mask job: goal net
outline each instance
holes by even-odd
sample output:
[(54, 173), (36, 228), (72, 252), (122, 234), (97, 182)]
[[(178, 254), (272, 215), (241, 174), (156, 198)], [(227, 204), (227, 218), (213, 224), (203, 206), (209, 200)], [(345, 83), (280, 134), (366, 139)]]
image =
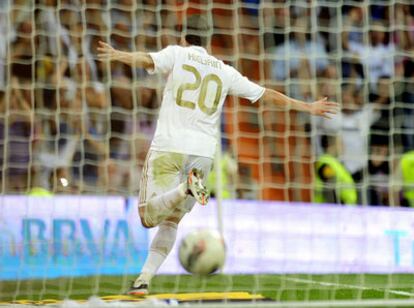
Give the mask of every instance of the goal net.
[[(232, 301), (293, 307), (414, 305), (413, 265), (414, 173), (413, 165), (414, 135), (414, 5), (408, 0), (376, 1), (254, 1), (221, 1), (42, 0), (36, 1), (0, 0), (0, 155), (1, 159), (0, 234), (0, 306), (15, 302), (23, 304), (59, 304), (60, 300), (84, 300), (93, 296), (92, 305), (104, 305), (104, 301), (141, 301), (122, 296), (143, 266), (154, 231), (141, 227), (136, 210), (141, 172), (155, 128), (166, 78), (116, 62), (98, 62), (96, 49), (100, 40), (124, 51), (157, 51), (169, 45), (180, 43), (182, 26), (190, 14), (204, 14), (212, 26), (209, 52), (257, 83), (308, 103), (324, 97), (340, 103), (341, 111), (331, 119), (319, 118), (292, 110), (281, 110), (264, 101), (253, 103), (232, 96), (226, 99), (221, 118), (221, 133), (216, 165), (207, 183), (215, 199), (206, 207), (196, 206), (180, 225), (176, 246), (150, 285), (152, 304), (221, 301), (230, 306)], [(226, 265), (221, 273), (203, 278), (186, 274), (177, 260), (177, 245), (187, 233), (200, 228), (217, 228), (223, 233), (227, 247)]]

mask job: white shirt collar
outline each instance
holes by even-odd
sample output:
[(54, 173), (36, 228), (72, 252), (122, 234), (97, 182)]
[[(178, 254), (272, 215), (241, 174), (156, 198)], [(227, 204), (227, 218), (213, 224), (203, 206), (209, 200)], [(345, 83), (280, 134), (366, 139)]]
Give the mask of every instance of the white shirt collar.
[(199, 52), (206, 54), (207, 54), (207, 53), (206, 49), (200, 46), (192, 45), (191, 44), (191, 48), (192, 48), (198, 51)]

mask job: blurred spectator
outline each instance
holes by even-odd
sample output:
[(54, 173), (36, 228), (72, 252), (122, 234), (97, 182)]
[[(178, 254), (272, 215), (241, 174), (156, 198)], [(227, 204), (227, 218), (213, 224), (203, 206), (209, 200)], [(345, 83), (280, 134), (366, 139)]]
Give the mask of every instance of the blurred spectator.
[(249, 167), (249, 165), (240, 163), (238, 166), (238, 176), (236, 185), (237, 189), (236, 191), (236, 195), (238, 199), (243, 199), (256, 200), (259, 196), (258, 191), (259, 193), (259, 184), (255, 180), (252, 175), (252, 168)]
[[(111, 30), (110, 25), (111, 15), (112, 11), (116, 11), (117, 7), (118, 6), (114, 5), (111, 10), (106, 10), (106, 1), (96, 0), (92, 1), (87, 1), (85, 7), (84, 16), (86, 17), (81, 21), (85, 23), (84, 28), (84, 32), (89, 35), (100, 35), (104, 36), (106, 34)], [(116, 1), (119, 2), (126, 2), (124, 1)]]
[(352, 80), (359, 83), (363, 83), (366, 74), (360, 58), (350, 46), (364, 46), (364, 25), (366, 13), (366, 6), (344, 6), (343, 8), (346, 14), (344, 16), (344, 30), (342, 33), (342, 49), (343, 55), (340, 59), (341, 63), (341, 74), (342, 78)]
[(389, 136), (390, 143), (398, 152), (402, 144), (401, 135), (401, 128), (403, 127), (404, 109), (399, 102), (404, 102), (404, 95), (401, 82), (395, 81), (389, 76), (380, 76), (377, 87), (378, 89), (377, 93), (370, 93), (369, 98), (370, 102), (376, 104), (375, 108), (379, 111), (380, 116), (376, 122), (372, 124), (371, 130), (377, 133), (385, 136)]
[[(414, 207), (414, 151), (409, 151), (402, 155), (396, 170), (394, 178), (394, 183), (396, 184), (394, 188), (396, 192), (401, 194), (401, 206)], [(399, 197), (396, 198), (398, 203)]]
[[(221, 188), (222, 186), (221, 195), (222, 199), (235, 199), (236, 197), (235, 185), (237, 176), (237, 163), (229, 151), (224, 150), (222, 154), (220, 162), (221, 174)], [(206, 185), (210, 192), (212, 197), (216, 196), (217, 179), (216, 166), (214, 166), (210, 173), (207, 180), (207, 185)]]
[(24, 88), (24, 86), (17, 77), (13, 77), (11, 83), (7, 89), (5, 94), (1, 96), (0, 107), (1, 113), (6, 115), (2, 120), (0, 124), (2, 144), (5, 148), (1, 151), (2, 163), (3, 186), (7, 192), (19, 193), (23, 193), (27, 191), (29, 187), (29, 179), (32, 157), (32, 142), (33, 138), (36, 134), (33, 118), (33, 105), (31, 91)]
[[(119, 62), (110, 62), (110, 72), (106, 72), (111, 75), (112, 83), (111, 87), (112, 105), (128, 109), (132, 109), (134, 106), (134, 95), (132, 87), (133, 69)], [(122, 50), (131, 50), (133, 40), (130, 31), (130, 25), (129, 25), (123, 21), (119, 21), (113, 25), (114, 32), (111, 38), (113, 45)], [(103, 67), (108, 63), (102, 63)], [(106, 70), (106, 67), (103, 68)]]
[[(322, 148), (322, 137), (327, 134), (328, 136), (337, 134), (340, 130), (341, 121), (334, 121), (337, 119), (336, 117), (332, 120), (316, 117), (312, 117), (310, 125), (311, 125), (311, 129), (314, 133), (314, 136), (312, 136), (313, 149), (315, 152), (315, 156), (321, 155), (326, 152)], [(340, 95), (340, 82), (338, 79), (338, 75), (337, 70), (335, 65), (329, 65), (327, 69), (327, 74), (325, 75), (330, 77), (328, 78), (319, 78), (317, 85), (317, 97), (329, 97), (330, 100), (335, 101), (339, 101)], [(339, 156), (340, 151), (338, 151)]]
[(84, 101), (86, 107), (91, 108), (96, 108), (100, 109), (107, 108), (109, 104), (106, 96), (105, 95), (105, 89), (103, 84), (99, 81), (93, 80), (93, 76), (92, 71), (90, 64), (85, 57), (79, 57), (74, 72), (74, 80), (77, 86), (78, 95), (80, 99)]
[(70, 113), (77, 113), (78, 115), (75, 126), (79, 127), (79, 133), (82, 141), (75, 155), (75, 160), (79, 165), (76, 171), (77, 176), (91, 185), (95, 185), (99, 182), (101, 177), (108, 176), (103, 171), (109, 157), (109, 150), (97, 151), (96, 142), (104, 143), (106, 148), (108, 144), (108, 131), (110, 128), (109, 121), (106, 109), (109, 105), (105, 92), (104, 85), (100, 82), (91, 80), (91, 72), (89, 64), (82, 56), (77, 63), (74, 73), (74, 80), (77, 86), (76, 95), (76, 99), (80, 104), (74, 107), (75, 109), (67, 111)]
[[(39, 181), (43, 187), (49, 186), (54, 190), (66, 191), (76, 189), (84, 189), (84, 181), (91, 183), (98, 181), (100, 167), (104, 162), (104, 157), (96, 154), (93, 145), (94, 139), (105, 140), (109, 126), (107, 110), (108, 103), (102, 83), (92, 80), (91, 71), (89, 64), (84, 57), (80, 57), (73, 69), (71, 78), (68, 62), (64, 58), (59, 64), (50, 80), (56, 89), (55, 93), (51, 93), (47, 96), (51, 99), (46, 106), (59, 115), (59, 120), (44, 122), (45, 142), (38, 149), (38, 158), (41, 177)], [(51, 181), (50, 176), (54, 177)]]
[(368, 169), (369, 176), (368, 199), (368, 205), (381, 205), (386, 206), (390, 204), (390, 185), (389, 180), (390, 172), (390, 164), (389, 159), (390, 155), (389, 146), (389, 139), (387, 135), (375, 134), (371, 134), (370, 139), (370, 145)]
[(317, 119), (317, 125), (321, 130), (322, 133), (326, 133), (330, 135), (338, 134), (341, 150), (338, 154), (340, 159), (344, 164), (345, 168), (350, 172), (356, 184), (358, 185), (360, 198), (359, 202), (366, 202), (365, 197), (360, 189), (365, 189), (364, 178), (364, 174), (368, 164), (368, 135), (372, 124), (380, 118), (380, 114), (377, 110), (378, 108), (376, 104), (363, 104), (363, 89), (352, 83), (344, 83), (341, 88), (341, 94), (342, 110), (340, 114), (333, 116), (333, 120)]
[(376, 104), (376, 108), (379, 113), (379, 117), (375, 123), (374, 122), (371, 128), (380, 133), (385, 135), (394, 132), (394, 130), (390, 131), (393, 127), (392, 128), (393, 123), (394, 109), (391, 104), (394, 99), (395, 98), (391, 98), (391, 86), (392, 88), (391, 80), (389, 76), (382, 76), (378, 78), (377, 93), (370, 93), (369, 97), (370, 103)]
[(362, 3), (358, 4), (359, 3), (354, 3), (354, 5), (343, 5), (342, 9), (344, 13), (343, 20), (343, 26), (342, 39), (344, 46), (345, 44), (345, 49), (348, 49), (348, 44), (363, 44), (364, 38), (364, 26), (366, 14), (367, 7)]
[(312, 39), (308, 31), (308, 20), (304, 18), (300, 19), (295, 20), (293, 25), (296, 31), (291, 33), (290, 39), (280, 46), (275, 48), (273, 55), (276, 60), (273, 61), (272, 72), (272, 78), (278, 80), (295, 79), (299, 79), (301, 82), (291, 83), (290, 91), (294, 97), (305, 99), (311, 97), (310, 89), (308, 84), (303, 84), (303, 80), (309, 80), (321, 75), (326, 69), (328, 65), (328, 61), (325, 46), (319, 38)]
[(40, 33), (44, 34), (38, 36), (39, 41), (35, 50), (37, 55), (50, 55), (55, 58), (61, 57), (65, 55), (62, 51), (65, 51), (70, 63), (74, 63), (76, 60), (76, 51), (70, 39), (68, 29), (63, 26), (59, 21), (58, 10), (56, 10), (57, 0), (45, 0), (43, 4), (37, 11), (37, 24), (38, 30), (44, 30)]
[(377, 91), (376, 85), (380, 76), (386, 75), (390, 76), (394, 76), (394, 56), (395, 46), (390, 40), (389, 32), (386, 32), (386, 25), (376, 22), (378, 23), (373, 24), (369, 33), (368, 44), (357, 42), (349, 41), (347, 46), (351, 52), (355, 53), (358, 56), (359, 60), (366, 68), (368, 81), (372, 90)]
[(37, 146), (35, 166), (36, 168), (33, 180), (33, 187), (42, 188), (52, 192), (70, 192), (74, 190), (77, 185), (74, 181), (72, 174), (73, 160), (76, 148), (79, 142), (79, 136), (75, 135), (73, 130), (64, 119), (60, 119), (59, 123), (50, 121), (48, 127), (48, 135), (44, 136), (44, 140)]
[(16, 36), (11, 44), (10, 54), (12, 75), (13, 75), (21, 79), (26, 79), (30, 82), (34, 72), (33, 64), (33, 60), (35, 47), (35, 40), (33, 35), (34, 31), (32, 22), (28, 17), (18, 24), (16, 32)]
[(15, 30), (7, 18), (11, 18), (11, 14), (9, 14), (10, 6), (10, 1), (0, 1), (0, 37), (2, 38), (0, 41), (0, 91), (5, 91), (6, 81), (7, 55), (7, 51), (10, 43), (14, 38), (15, 34)]
[(70, 192), (77, 185), (73, 182), (71, 169), (73, 165), (73, 157), (80, 138), (78, 131), (82, 127), (79, 122), (81, 102), (77, 93), (77, 86), (73, 79), (65, 75), (68, 70), (68, 62), (66, 58), (61, 58), (59, 62), (55, 66), (49, 57), (45, 57), (43, 65), (44, 73), (51, 88), (44, 89), (43, 98), (43, 103), (37, 111), (37, 118), (41, 127), (40, 134), (37, 139), (34, 154), (33, 187), (40, 187), (52, 192)]
[(414, 11), (413, 6), (408, 4), (402, 3), (396, 3), (395, 5), (393, 22), (394, 22), (395, 29), (396, 33), (395, 32), (396, 43), (399, 49), (405, 51), (412, 51), (414, 47)]
[(322, 148), (324, 149), (324, 153), (317, 158), (315, 169), (316, 186), (314, 193), (314, 201), (318, 203), (335, 203), (349, 205), (353, 205), (357, 204), (358, 196), (354, 181), (350, 173), (338, 159), (339, 154), (337, 141), (336, 137), (328, 136), (326, 135), (322, 137)]
[(343, 149), (342, 158), (347, 168), (351, 173), (356, 182), (361, 182), (363, 178), (364, 169), (367, 165), (368, 147), (368, 142), (367, 138), (371, 124), (375, 122), (380, 116), (379, 112), (376, 110), (376, 106), (372, 104), (364, 104), (362, 89), (354, 84), (344, 84), (342, 87), (342, 111), (339, 116), (341, 125), (340, 131)]
[(267, 31), (264, 34), (264, 48), (267, 50), (276, 46), (283, 44), (285, 40), (285, 30), (289, 25), (288, 18), (289, 20), (289, 9), (285, 5), (284, 1), (280, 1), (266, 2), (267, 1), (261, 3), (261, 6), (264, 26)]
[(92, 55), (92, 36), (87, 33), (85, 26), (82, 22), (78, 22), (71, 26), (70, 31), (70, 46), (67, 58), (69, 63), (69, 67), (72, 72), (77, 70), (79, 74), (79, 63), (83, 61), (86, 62), (85, 66), (89, 70), (87, 71), (88, 75), (87, 78), (95, 82), (97, 81), (98, 77), (97, 67)]
[(402, 107), (403, 111), (401, 116), (401, 125), (403, 129), (402, 142), (404, 146), (404, 150), (407, 151), (414, 149), (414, 61), (411, 59), (407, 59), (398, 64), (397, 78), (400, 82), (399, 83), (402, 88), (402, 94), (396, 101), (397, 104)]

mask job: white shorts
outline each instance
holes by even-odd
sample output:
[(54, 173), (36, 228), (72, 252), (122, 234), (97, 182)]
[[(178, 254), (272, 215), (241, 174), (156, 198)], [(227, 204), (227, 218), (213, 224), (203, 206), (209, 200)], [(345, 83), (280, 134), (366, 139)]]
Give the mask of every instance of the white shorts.
[[(185, 182), (189, 173), (192, 168), (197, 168), (203, 172), (203, 179), (205, 182), (213, 164), (213, 160), (211, 158), (177, 153), (149, 150), (143, 169), (140, 183), (139, 202), (139, 207), (146, 205), (147, 200), (155, 196), (168, 192), (175, 188), (181, 183)], [(180, 213), (174, 211), (174, 216), (183, 216), (192, 209), (196, 201), (193, 197), (188, 196), (184, 202), (185, 204), (178, 208), (182, 209)]]

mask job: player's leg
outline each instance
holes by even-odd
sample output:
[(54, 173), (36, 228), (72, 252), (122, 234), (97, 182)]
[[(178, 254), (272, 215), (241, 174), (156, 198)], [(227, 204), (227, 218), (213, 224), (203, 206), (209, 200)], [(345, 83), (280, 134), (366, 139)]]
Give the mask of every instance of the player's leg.
[(164, 152), (150, 151), (147, 156), (146, 162), (144, 167), (140, 185), (139, 212), (142, 224), (146, 227), (152, 227), (156, 226), (172, 214), (179, 203), (187, 199), (186, 185), (181, 183), (181, 177), (183, 172), (186, 155), (174, 153)]
[[(139, 213), (142, 223), (146, 227), (152, 227), (156, 226), (171, 215), (171, 214), (188, 195), (194, 196), (197, 201), (202, 204), (207, 204), (209, 195), (207, 190), (202, 183), (202, 177), (209, 172), (195, 166), (191, 168), (184, 168), (184, 164), (189, 165), (188, 162), (189, 157), (181, 154), (164, 152), (157, 152), (151, 151), (148, 157), (145, 165), (141, 182), (140, 195)], [(190, 156), (192, 161), (196, 156)], [(211, 160), (207, 158), (202, 158), (205, 160)], [(183, 169), (185, 169), (185, 173), (182, 173)], [(183, 175), (186, 175), (184, 180)]]
[(155, 196), (147, 201), (146, 203), (140, 204), (139, 213), (143, 226), (150, 228), (157, 226), (169, 216), (174, 210), (180, 202), (184, 201), (187, 196), (186, 189), (184, 185), (179, 184), (177, 187), (165, 193), (158, 196)]
[[(159, 228), (151, 244), (149, 254), (141, 272), (141, 274), (135, 282), (133, 286), (135, 289), (147, 289), (150, 281), (166, 258), (170, 252), (174, 245), (176, 238), (177, 227), (182, 218), (186, 213), (191, 211), (197, 200), (192, 196), (188, 196), (174, 211), (168, 218), (159, 224)], [(189, 188), (192, 186), (189, 182), (196, 183), (199, 185), (193, 185), (194, 190), (205, 190), (202, 181), (206, 179), (210, 170), (211, 170), (212, 160), (207, 158), (202, 157), (189, 156), (184, 170), (189, 174), (186, 179), (183, 175), (182, 182), (187, 182)], [(207, 196), (203, 195), (202, 200), (206, 200)]]
[[(159, 224), (159, 228), (152, 242), (147, 259), (139, 276), (134, 282), (127, 294), (136, 295), (144, 295), (148, 293), (148, 287), (152, 278), (156, 273), (170, 252), (174, 245), (176, 238), (177, 227), (183, 216), (192, 209), (196, 201), (195, 197), (189, 196), (175, 210), (172, 215)], [(198, 173), (196, 179), (192, 178), (193, 183), (196, 181), (202, 185), (202, 181), (206, 179), (211, 168), (213, 160), (206, 158), (190, 156), (185, 167), (185, 171), (189, 174), (186, 179), (184, 175), (181, 180), (188, 183), (190, 177), (195, 176), (193, 173)]]
[(178, 224), (186, 212), (178, 210), (170, 217), (169, 217), (159, 224), (159, 227), (156, 234), (153, 239), (150, 247), (146, 261), (141, 271), (141, 273), (133, 283), (130, 289), (127, 293), (130, 295), (140, 296), (148, 294), (148, 288), (151, 280), (167, 257), (174, 245), (176, 238)]

